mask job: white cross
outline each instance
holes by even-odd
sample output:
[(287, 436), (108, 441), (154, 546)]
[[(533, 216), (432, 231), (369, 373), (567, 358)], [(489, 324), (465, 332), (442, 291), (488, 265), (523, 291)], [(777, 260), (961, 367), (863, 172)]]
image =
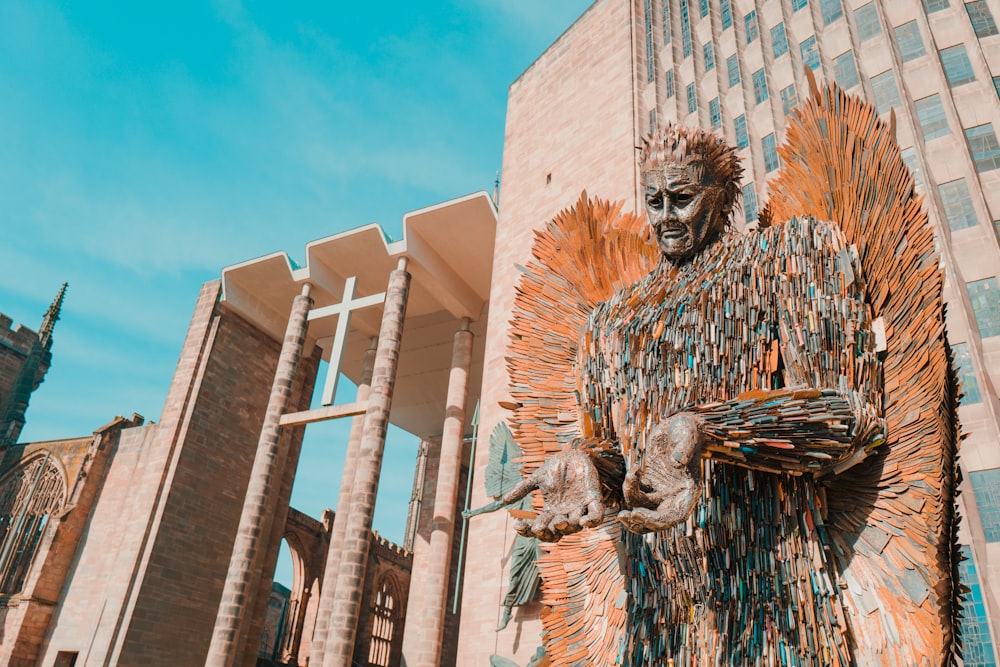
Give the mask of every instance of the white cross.
[(337, 326), (330, 354), (328, 372), (324, 386), (321, 401), (322, 405), (329, 406), (333, 403), (343, 358), (351, 311), (379, 304), (385, 301), (385, 292), (357, 299), (354, 298), (357, 278), (353, 276), (346, 279), (343, 298), (340, 303), (314, 309), (309, 312), (308, 319), (313, 320), (334, 315), (338, 316)]

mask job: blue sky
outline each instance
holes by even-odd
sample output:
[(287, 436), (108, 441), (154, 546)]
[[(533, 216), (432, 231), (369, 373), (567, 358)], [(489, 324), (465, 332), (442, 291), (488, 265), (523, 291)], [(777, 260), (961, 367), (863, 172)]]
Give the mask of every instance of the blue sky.
[[(31, 402), (22, 442), (83, 435), (121, 414), (136, 412), (158, 421), (199, 285), (218, 276), (222, 267), (281, 249), (300, 261), (308, 241), (374, 221), (398, 239), (403, 213), (478, 190), (490, 190), (501, 161), (507, 86), (590, 5), (589, 0), (516, 0), (418, 3), (178, 1), (170, 3), (3, 1), (0, 13), (0, 311), (34, 329), (63, 281), (70, 282), (63, 317), (56, 328), (52, 369)], [(309, 426), (292, 503), (314, 517), (335, 504), (343, 456), (342, 425)], [(413, 438), (396, 434), (390, 439), (374, 528), (401, 542), (416, 446)], [(283, 556), (277, 578), (290, 584), (290, 566)]]

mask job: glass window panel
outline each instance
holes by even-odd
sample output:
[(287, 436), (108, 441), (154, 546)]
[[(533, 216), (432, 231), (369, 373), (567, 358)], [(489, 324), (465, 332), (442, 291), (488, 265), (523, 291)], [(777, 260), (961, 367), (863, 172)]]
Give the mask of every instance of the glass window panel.
[(749, 144), (748, 134), (746, 120), (744, 115), (740, 115), (734, 119), (734, 127), (736, 139), (736, 144), (738, 149), (745, 149)]
[(745, 222), (750, 223), (758, 220), (758, 210), (756, 194), (753, 183), (748, 183), (742, 187), (743, 201), (743, 205), (745, 216)]
[(741, 80), (738, 58), (735, 54), (727, 58), (727, 64), (728, 82), (731, 87), (739, 84)]
[(965, 3), (965, 7), (976, 34), (980, 38), (998, 34), (998, 28), (990, 11), (985, 0), (973, 0), (975, 1)]
[(784, 114), (788, 115), (797, 103), (797, 96), (794, 84), (793, 84), (781, 90), (782, 109)]
[(652, 5), (651, 0), (645, 0), (645, 16), (644, 20), (645, 24), (646, 58), (647, 64), (647, 82), (652, 83), (655, 79), (652, 28)]
[(818, 69), (820, 65), (820, 59), (815, 36), (811, 36), (800, 43), (800, 52), (804, 64), (814, 70)]
[(994, 132), (992, 123), (964, 129), (969, 148), (976, 165), (977, 171), (982, 172), (993, 170), (1000, 168), (1000, 145)]
[(808, 3), (808, 0), (792, 0), (792, 5), (793, 11), (797, 11), (806, 7)]
[(993, 83), (999, 99), (1000, 97), (1000, 77), (992, 77)]
[(671, 98), (675, 93), (675, 75), (673, 70), (668, 70), (666, 73), (666, 97)]
[(707, 17), (708, 13), (708, 0), (699, 0), (699, 13), (701, 18)]
[(967, 288), (977, 324), (981, 335), (985, 338), (1000, 335), (1000, 296), (996, 276), (985, 279), (967, 283)]
[(709, 112), (711, 125), (713, 129), (719, 129), (721, 126), (721, 114), (719, 98), (715, 98), (709, 101)]
[(909, 147), (909, 148), (901, 150), (901, 157), (902, 159), (913, 175), (916, 186), (923, 187), (922, 179), (914, 147)]
[(779, 158), (778, 158), (775, 135), (771, 133), (762, 138), (762, 145), (765, 167), (767, 172), (777, 169), (779, 165)]
[(872, 77), (871, 80), (876, 109), (880, 114), (888, 112), (892, 107), (899, 106), (900, 103), (898, 90), (892, 70), (887, 71)]
[(824, 25), (828, 25), (842, 18), (843, 16), (843, 10), (841, 0), (820, 0), (820, 7)]
[(923, 0), (924, 9), (929, 13), (937, 12), (949, 8), (949, 0)]
[(768, 99), (768, 91), (765, 72), (762, 68), (753, 73), (752, 77), (754, 93), (755, 103), (760, 104)]
[(697, 109), (697, 101), (695, 87), (695, 83), (687, 84), (686, 92), (687, 96), (687, 103), (688, 113), (694, 113)]
[(715, 68), (714, 48), (712, 42), (708, 42), (703, 45), (703, 56), (704, 68), (706, 72)]
[(732, 27), (732, 13), (731, 0), (720, 0), (720, 9), (722, 29), (724, 30)]
[(964, 395), (961, 400), (961, 404), (965, 405), (983, 402), (971, 357), (966, 343), (952, 345), (952, 349), (957, 373), (961, 384), (961, 390)]
[(881, 27), (879, 23), (877, 10), (873, 1), (855, 10), (854, 14), (859, 36), (861, 42), (865, 42), (881, 34)]
[(656, 110), (652, 109), (649, 113), (649, 134), (651, 135), (655, 133), (656, 127)]
[(778, 58), (788, 52), (788, 43), (784, 23), (779, 23), (770, 30), (774, 58)]
[(970, 194), (965, 179), (957, 179), (957, 180), (942, 184), (938, 187), (946, 219), (951, 230), (956, 231), (977, 225), (977, 218)]
[(670, 3), (669, 0), (662, 3), (662, 24), (663, 40), (664, 44), (669, 44), (671, 41), (671, 24)]
[(918, 24), (914, 20), (894, 28), (894, 33), (898, 44), (903, 62), (907, 62), (925, 54), (925, 50)]
[(834, 77), (838, 84), (844, 89), (848, 89), (859, 84), (859, 78), (852, 51), (848, 51), (834, 59)]
[(751, 11), (744, 17), (746, 37), (746, 43), (751, 43), (758, 38), (758, 25), (755, 11)]
[(684, 58), (690, 57), (692, 53), (692, 44), (688, 0), (680, 0), (679, 4), (680, 9), (682, 40), (682, 49)]
[(938, 51), (948, 82), (952, 87), (975, 81), (975, 76), (965, 47), (962, 43)]
[(960, 582), (969, 589), (967, 601), (963, 606), (961, 622), (961, 635), (963, 647), (962, 659), (965, 667), (996, 667), (993, 647), (982, 590), (971, 548), (964, 545), (960, 547), (961, 561), (958, 566)]
[(944, 109), (939, 95), (935, 94), (918, 100), (914, 103), (921, 129), (925, 140), (929, 140), (949, 134), (950, 131)]

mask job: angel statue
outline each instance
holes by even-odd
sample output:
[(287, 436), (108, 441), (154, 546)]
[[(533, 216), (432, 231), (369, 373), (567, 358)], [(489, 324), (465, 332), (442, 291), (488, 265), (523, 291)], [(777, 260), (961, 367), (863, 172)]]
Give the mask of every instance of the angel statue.
[(545, 542), (540, 560), (545, 654), (552, 665), (694, 666), (715, 665), (943, 665), (958, 654), (954, 490), (956, 482), (956, 386), (945, 335), (942, 282), (931, 226), (888, 124), (865, 102), (811, 81), (812, 94), (789, 119), (780, 172), (767, 183), (771, 198), (758, 229), (740, 235), (731, 228), (742, 172), (736, 150), (708, 131), (670, 125), (643, 141), (639, 159), (647, 221), (586, 195), (536, 235), (532, 259), (518, 285), (508, 358), (514, 408), (509, 420), (524, 461), (523, 479), (499, 498), (504, 505), (533, 501), (519, 512), (518, 532)]

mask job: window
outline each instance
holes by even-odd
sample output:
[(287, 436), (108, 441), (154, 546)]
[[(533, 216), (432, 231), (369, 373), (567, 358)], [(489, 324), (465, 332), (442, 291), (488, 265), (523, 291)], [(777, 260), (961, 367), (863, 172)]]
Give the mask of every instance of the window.
[(671, 40), (671, 28), (670, 1), (662, 2), (662, 24), (663, 40), (664, 44), (670, 44)]
[(394, 588), (388, 581), (384, 581), (376, 594), (372, 603), (371, 612), (372, 626), (368, 665), (379, 667), (386, 667), (390, 665), (397, 618), (398, 613)]
[(65, 483), (62, 474), (46, 456), (37, 456), (18, 466), (0, 481), (0, 552), (8, 555), (7, 560), (0, 564), (0, 594), (16, 594), (22, 589), (50, 515), (61, 509), (65, 501)]
[(967, 343), (952, 345), (952, 350), (957, 373), (961, 384), (961, 390), (964, 395), (959, 403), (963, 405), (973, 404), (982, 402), (982, 399)]
[(872, 77), (871, 80), (876, 109), (880, 114), (888, 112), (892, 107), (899, 106), (900, 103), (898, 91), (892, 69)]
[(949, 7), (949, 0), (922, 0), (926, 12), (931, 13), (943, 10)]
[(656, 109), (652, 109), (649, 113), (649, 134), (651, 135), (655, 133), (656, 127)]
[(758, 30), (758, 25), (755, 11), (750, 11), (744, 18), (746, 37), (746, 43), (751, 43), (757, 39), (759, 35)]
[(692, 83), (687, 85), (686, 91), (687, 99), (687, 105), (688, 113), (694, 113), (697, 109), (697, 102), (695, 84)]
[(714, 48), (712, 42), (708, 42), (703, 45), (703, 56), (704, 68), (706, 72), (715, 68)]
[(784, 23), (779, 23), (771, 29), (771, 38), (774, 58), (778, 58), (788, 52), (788, 44)]
[(914, 103), (921, 129), (925, 140), (929, 140), (949, 134), (950, 132), (946, 116), (939, 95), (935, 94), (918, 100)]
[(652, 11), (651, 0), (645, 0), (645, 31), (646, 53), (647, 75), (647, 83), (652, 83), (655, 79), (653, 46), (652, 27)]
[(755, 103), (760, 104), (768, 99), (768, 91), (765, 72), (762, 68), (753, 73), (752, 78)]
[(999, 99), (1000, 97), (1000, 77), (994, 77), (992, 78), (995, 90), (998, 96)]
[(907, 62), (912, 60), (925, 54), (925, 50), (920, 33), (919, 28), (915, 20), (898, 26), (894, 30), (897, 43), (899, 47), (902, 61)]
[(743, 205), (745, 216), (745, 223), (755, 222), (758, 218), (757, 198), (753, 183), (748, 183), (742, 187)]
[(675, 93), (675, 77), (673, 69), (666, 71), (666, 97), (669, 98), (673, 97)]
[(730, 87), (738, 85), (741, 80), (738, 59), (737, 55), (735, 54), (727, 58), (727, 64), (728, 82)]
[(732, 27), (732, 13), (731, 0), (720, 0), (721, 25), (723, 30)]
[(843, 18), (843, 10), (841, 0), (820, 0), (820, 7), (824, 25), (828, 25), (842, 18)]
[(987, 337), (1000, 335), (1000, 296), (996, 276), (985, 279), (967, 283), (967, 289), (979, 330), (983, 337)]
[(1000, 145), (994, 132), (992, 123), (964, 129), (969, 148), (976, 165), (977, 171), (982, 172), (994, 170), (1000, 168)]
[(834, 77), (837, 82), (842, 88), (847, 89), (851, 88), (859, 84), (859, 78), (853, 54), (850, 50), (834, 59)]
[(742, 150), (748, 147), (749, 143), (746, 120), (744, 115), (740, 115), (734, 119), (734, 126), (737, 148)]
[(987, 5), (985, 0), (973, 0), (975, 1), (965, 3), (965, 7), (977, 37), (981, 38), (998, 34), (998, 29), (993, 17)]
[(811, 36), (800, 43), (800, 51), (803, 63), (811, 69), (815, 70), (819, 68), (820, 64), (820, 59), (815, 36)]
[(797, 11), (806, 7), (808, 3), (808, 0), (792, 0), (792, 5), (793, 11)]
[(797, 96), (794, 84), (793, 84), (781, 90), (780, 94), (782, 103), (783, 114), (788, 115), (797, 103)]
[(699, 0), (699, 13), (701, 18), (707, 17), (708, 13), (708, 0)]
[(682, 49), (684, 57), (690, 57), (692, 53), (692, 44), (690, 22), (688, 0), (680, 0), (679, 4), (680, 8), (682, 40)]
[(766, 172), (771, 172), (779, 167), (779, 160), (776, 148), (776, 142), (775, 135), (772, 133), (762, 137), (762, 147)]
[(711, 126), (714, 129), (721, 129), (721, 114), (719, 98), (715, 98), (709, 101), (709, 111)]
[(859, 37), (862, 43), (867, 41), (881, 34), (881, 27), (879, 23), (877, 11), (874, 1), (869, 3), (855, 10), (854, 15)]
[(956, 231), (977, 225), (977, 218), (965, 179), (957, 179), (957, 180), (941, 184), (938, 188), (946, 219), (951, 230)]
[(959, 580), (969, 590), (964, 600), (961, 628), (961, 635), (963, 646), (963, 664), (967, 667), (991, 667), (995, 665), (993, 644), (989, 628), (982, 590), (970, 547), (960, 546), (960, 561), (958, 566)]
[(940, 50), (939, 55), (949, 84), (953, 87), (975, 81), (975, 76), (965, 47), (962, 43), (957, 45)]
[(901, 150), (901, 157), (904, 163), (909, 169), (913, 176), (916, 186), (923, 187), (921, 174), (916, 156), (916, 152), (914, 147), (911, 147)]

